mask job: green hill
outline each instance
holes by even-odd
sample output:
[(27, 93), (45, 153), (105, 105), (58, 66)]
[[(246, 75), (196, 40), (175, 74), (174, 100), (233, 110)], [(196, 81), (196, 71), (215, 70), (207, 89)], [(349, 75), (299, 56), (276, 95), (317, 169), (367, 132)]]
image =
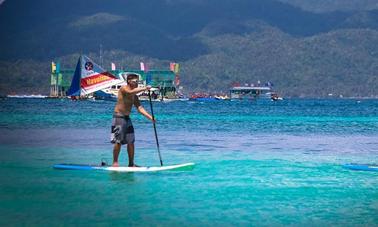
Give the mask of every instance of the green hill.
[(181, 81), (187, 92), (192, 91), (227, 91), (233, 82), (246, 83), (273, 82), (277, 91), (285, 96), (320, 97), (330, 94), (348, 96), (377, 96), (378, 42), (378, 10), (317, 13), (304, 11), (289, 4), (271, 0), (200, 1), (194, 0), (168, 1), (158, 0), (154, 1), (140, 0), (125, 1), (117, 0), (110, 1), (94, 0), (88, 5), (86, 1), (67, 0), (63, 2), (42, 0), (31, 1), (11, 0), (0, 4), (0, 93), (49, 93), (49, 66), (52, 60), (59, 60), (62, 64), (62, 68), (74, 68), (78, 55), (82, 53), (90, 55), (98, 63), (100, 44), (104, 49), (103, 57), (105, 66), (110, 66), (110, 62), (115, 62), (119, 67), (137, 69), (141, 60), (147, 62), (151, 68), (168, 69), (170, 60), (181, 64)]

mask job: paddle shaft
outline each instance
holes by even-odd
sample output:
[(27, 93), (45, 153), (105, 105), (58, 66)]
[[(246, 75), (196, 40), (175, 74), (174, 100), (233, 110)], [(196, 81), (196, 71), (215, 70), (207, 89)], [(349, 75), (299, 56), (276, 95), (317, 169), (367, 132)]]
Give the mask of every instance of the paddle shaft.
[(159, 156), (159, 158), (161, 166), (163, 166), (163, 164), (160, 151), (158, 138), (157, 133), (155, 122), (155, 118), (154, 116), (152, 103), (150, 91), (148, 91), (149, 99), (150, 103), (151, 113), (153, 121), (153, 125), (154, 129), (155, 137), (156, 142)]

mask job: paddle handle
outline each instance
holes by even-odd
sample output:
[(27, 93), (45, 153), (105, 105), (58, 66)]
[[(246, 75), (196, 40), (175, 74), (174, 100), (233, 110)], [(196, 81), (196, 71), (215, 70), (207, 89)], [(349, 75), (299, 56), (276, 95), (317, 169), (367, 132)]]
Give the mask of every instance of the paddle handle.
[(150, 104), (151, 113), (153, 121), (153, 125), (155, 137), (156, 142), (157, 146), (158, 153), (161, 166), (163, 166), (163, 164), (160, 151), (159, 143), (157, 133), (156, 127), (154, 114), (153, 109), (151, 97), (150, 91), (148, 91), (148, 93)]

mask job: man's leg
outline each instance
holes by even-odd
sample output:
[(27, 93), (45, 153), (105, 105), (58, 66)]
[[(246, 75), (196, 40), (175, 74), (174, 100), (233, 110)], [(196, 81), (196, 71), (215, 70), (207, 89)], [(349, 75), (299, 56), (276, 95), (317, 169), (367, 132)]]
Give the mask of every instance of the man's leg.
[(113, 149), (113, 166), (119, 166), (118, 162), (119, 152), (120, 154), (121, 145), (120, 143), (115, 143)]
[(127, 146), (128, 155), (129, 161), (129, 165), (130, 167), (134, 166), (134, 143), (128, 143)]

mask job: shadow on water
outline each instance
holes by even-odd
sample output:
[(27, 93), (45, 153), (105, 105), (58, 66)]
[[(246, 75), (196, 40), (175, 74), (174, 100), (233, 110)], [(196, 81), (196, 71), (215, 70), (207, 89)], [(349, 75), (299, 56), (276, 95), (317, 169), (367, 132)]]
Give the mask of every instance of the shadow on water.
[(109, 174), (109, 178), (111, 181), (120, 182), (135, 183), (136, 181), (136, 179), (134, 173), (126, 173), (114, 172), (110, 172)]

